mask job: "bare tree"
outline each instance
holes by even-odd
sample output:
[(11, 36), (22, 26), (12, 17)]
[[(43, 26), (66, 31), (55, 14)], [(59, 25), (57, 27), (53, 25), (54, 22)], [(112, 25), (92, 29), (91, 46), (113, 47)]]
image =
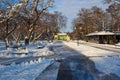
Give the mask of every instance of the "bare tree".
[(105, 3), (120, 3), (120, 0), (104, 0)]
[(111, 18), (111, 22), (110, 24), (111, 28), (111, 31), (120, 31), (120, 0), (105, 0), (106, 3), (110, 4), (107, 10), (106, 8), (106, 10), (109, 14), (110, 12), (111, 17), (110, 15)]
[(16, 14), (19, 9), (20, 9), (21, 5), (22, 4), (15, 4), (13, 1), (9, 0), (11, 1), (4, 0), (0, 0), (1, 4), (5, 4), (0, 6), (2, 6), (2, 8), (0, 10), (0, 27), (2, 31), (2, 35), (3, 35), (6, 46), (6, 50), (7, 48), (9, 43), (8, 40), (9, 42), (8, 38), (12, 32), (16, 29), (17, 20), (16, 19), (18, 18), (15, 18), (19, 16), (17, 15), (13, 15)]
[[(39, 32), (37, 32), (35, 33), (39, 35), (36, 35), (35, 39), (39, 38), (43, 33), (44, 33), (44, 34), (46, 38), (46, 39), (51, 40), (52, 40), (55, 34), (61, 31), (59, 30), (64, 27), (65, 27), (66, 23), (66, 17), (62, 15), (63, 14), (59, 12), (55, 13), (50, 13), (46, 12), (48, 13), (44, 13), (42, 17), (40, 19), (38, 23), (38, 25), (41, 27), (38, 29), (42, 29), (41, 33)], [(61, 14), (58, 14), (59, 13)]]
[(27, 33), (29, 34), (26, 35), (28, 38), (30, 40), (33, 33), (35, 29), (35, 26), (37, 22), (42, 15), (44, 11), (48, 9), (48, 8), (52, 6), (53, 2), (53, 0), (30, 0), (28, 1), (29, 0), (25, 1), (24, 0), (25, 8), (28, 12), (27, 17), (32, 21), (29, 21), (28, 25), (29, 23), (28, 28), (28, 32)]
[[(53, 0), (17, 0), (19, 1), (15, 0), (0, 0), (0, 2), (4, 4), (4, 5), (3, 7), (1, 3), (0, 6), (2, 6), (2, 8), (0, 10), (0, 26), (1, 30), (4, 30), (3, 35), (6, 45), (6, 49), (8, 45), (8, 38), (10, 34), (11, 36), (11, 34), (16, 28), (18, 29), (17, 27), (19, 23), (20, 22), (18, 18), (22, 16), (25, 22), (24, 25), (26, 25), (26, 28), (24, 28), (24, 31), (28, 32), (25, 34), (24, 35), (28, 37), (29, 41), (31, 37), (32, 36), (35, 29), (35, 26), (40, 17), (41, 17), (42, 13), (50, 7), (52, 6), (53, 2)], [(17, 43), (19, 38), (16, 38), (14, 33), (12, 34), (15, 40), (17, 39)], [(18, 36), (16, 37), (19, 37), (19, 33)], [(25, 21), (26, 20), (28, 21)]]
[(101, 9), (95, 6), (90, 9), (87, 9), (83, 8), (79, 11), (78, 16), (72, 23), (73, 25), (73, 35), (74, 33), (77, 39), (79, 38), (80, 39), (84, 39), (85, 38), (85, 34), (86, 35), (89, 33), (97, 31), (106, 30), (107, 29), (108, 19), (106, 12), (105, 12)]

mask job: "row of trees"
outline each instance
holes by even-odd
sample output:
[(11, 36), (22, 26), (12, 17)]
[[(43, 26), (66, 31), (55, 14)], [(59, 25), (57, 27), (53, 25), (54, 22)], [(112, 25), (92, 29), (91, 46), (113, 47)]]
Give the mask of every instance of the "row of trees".
[(107, 11), (105, 11), (100, 8), (95, 6), (90, 9), (87, 9), (83, 8), (79, 11), (78, 16), (77, 18), (73, 20), (72, 25), (73, 23), (73, 33), (72, 31), (71, 36), (75, 39), (84, 39), (86, 34), (97, 31), (103, 31), (101, 30), (108, 31), (116, 32), (119, 31), (120, 33), (120, 0), (106, 0), (105, 3), (109, 4), (109, 7), (105, 10)]
[(45, 38), (50, 38), (55, 34), (63, 27), (65, 27), (66, 23), (66, 18), (62, 13), (58, 12), (51, 13), (47, 12), (46, 11), (53, 6), (54, 1), (52, 0), (0, 0), (0, 37), (4, 40), (6, 44), (6, 48), (8, 47), (10, 39), (11, 40), (15, 40), (17, 44), (20, 40), (26, 39), (24, 38), (27, 37), (29, 41), (33, 41), (39, 38), (43, 35), (47, 37)]

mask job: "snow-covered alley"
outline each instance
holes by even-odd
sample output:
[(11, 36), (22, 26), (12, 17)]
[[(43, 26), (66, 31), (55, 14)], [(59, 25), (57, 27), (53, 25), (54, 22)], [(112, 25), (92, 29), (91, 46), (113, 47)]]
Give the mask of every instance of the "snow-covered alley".
[[(113, 52), (96, 48), (89, 46), (88, 46), (84, 44), (79, 44), (79, 46), (77, 46), (76, 42), (70, 41), (71, 42), (62, 41), (58, 41), (58, 42), (54, 44), (54, 50), (56, 54), (55, 56), (51, 56), (59, 60), (60, 63), (59, 70), (56, 77), (54, 76), (55, 77), (51, 76), (56, 73), (57, 69), (56, 69), (54, 73), (53, 71), (55, 70), (50, 67), (51, 70), (54, 70), (52, 71), (49, 70), (49, 69), (42, 73), (44, 74), (38, 77), (40, 78), (35, 80), (118, 80), (120, 79), (120, 69), (119, 64), (118, 66), (120, 60), (119, 57), (119, 53), (117, 53), (113, 54)], [(109, 47), (115, 47), (113, 46), (105, 45)], [(115, 66), (111, 67), (110, 66), (112, 65), (111, 64)], [(53, 66), (53, 68), (56, 68), (56, 66)], [(113, 64), (112, 64), (113, 59), (114, 60)], [(83, 41), (82, 43), (84, 43)]]
[[(119, 78), (120, 76), (120, 50), (119, 52), (120, 47), (119, 46), (107, 45), (104, 44), (104, 45), (101, 44), (89, 43), (83, 41), (79, 41), (79, 45), (74, 41), (70, 41), (68, 42), (64, 42), (64, 44), (77, 51), (81, 54), (86, 55), (84, 56), (89, 57), (89, 59), (93, 61), (95, 64), (96, 69), (100, 71), (101, 72), (103, 73), (99, 76), (109, 75), (109, 76), (113, 74), (118, 76)], [(113, 79), (111, 80), (115, 80), (117, 79)], [(119, 80), (120, 78), (118, 79)]]
[[(41, 49), (37, 49), (36, 50), (35, 45), (33, 45), (29, 47), (32, 52), (35, 52), (34, 56), (45, 55), (46, 55), (45, 58), (38, 58), (34, 59), (32, 58), (29, 60), (24, 62), (23, 60), (22, 63), (18, 64), (16, 64), (15, 65), (14, 60), (12, 64), (8, 66), (0, 65), (0, 80), (120, 80), (120, 59), (119, 46), (107, 45), (103, 45), (91, 43), (89, 43), (82, 41), (79, 42), (79, 47), (75, 41), (68, 41), (70, 42), (64, 41), (54, 41), (54, 43), (50, 44), (53, 46), (54, 50), (54, 54), (51, 55), (45, 54), (46, 50), (47, 50), (46, 48), (43, 50), (44, 54), (41, 52)], [(3, 60), (1, 59), (5, 60), (3, 59), (5, 58), (0, 58), (0, 62)], [(116, 49), (116, 53), (115, 51)], [(102, 49), (103, 48), (105, 49)], [(32, 54), (33, 56), (33, 53)]]

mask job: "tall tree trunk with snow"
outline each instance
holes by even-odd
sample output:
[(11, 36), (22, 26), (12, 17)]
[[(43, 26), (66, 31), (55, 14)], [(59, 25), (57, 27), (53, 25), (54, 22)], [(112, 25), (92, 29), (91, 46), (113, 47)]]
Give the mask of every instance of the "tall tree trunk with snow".
[(17, 27), (15, 23), (14, 27), (13, 25), (11, 29), (8, 28), (10, 27), (9, 24), (10, 19), (7, 19), (5, 23), (6, 23), (5, 30), (3, 34), (6, 47), (6, 50), (8, 48), (9, 44), (9, 36), (16, 28)]
[(4, 38), (6, 49), (10, 46), (9, 45), (8, 37), (6, 37)]
[[(46, 10), (50, 7), (52, 6), (53, 2), (53, 0), (42, 0), (44, 1), (38, 0), (33, 0), (33, 2), (31, 2), (32, 6), (31, 7), (30, 13), (31, 13), (33, 17), (34, 15), (34, 19), (32, 19), (32, 21), (29, 26), (28, 33), (26, 36), (30, 42), (32, 39), (31, 35), (32, 36), (33, 35), (37, 21), (38, 21), (44, 12)], [(28, 2), (27, 4), (29, 4)], [(26, 7), (27, 9), (27, 6)], [(38, 8), (39, 7), (41, 8)]]

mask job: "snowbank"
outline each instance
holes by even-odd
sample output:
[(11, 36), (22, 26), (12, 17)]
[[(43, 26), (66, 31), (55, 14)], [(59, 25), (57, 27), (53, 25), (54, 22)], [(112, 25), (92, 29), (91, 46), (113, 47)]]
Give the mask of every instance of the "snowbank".
[[(16, 49), (12, 48), (8, 48), (6, 51), (4, 47), (4, 49), (1, 49), (2, 46), (0, 46), (0, 50), (1, 48), (0, 53), (0, 57), (23, 57), (36, 56), (44, 56), (53, 55), (54, 53), (54, 52), (49, 50), (49, 46), (52, 44), (48, 44), (50, 45), (44, 43), (43, 42), (44, 46), (45, 47), (38, 49), (37, 46), (38, 48), (38, 44), (36, 44), (30, 43), (29, 47), (28, 45), (27, 48), (23, 49), (24, 48), (14, 48)], [(0, 44), (4, 44), (2, 43), (0, 43)], [(42, 44), (42, 43), (41, 43), (41, 44)]]
[(14, 63), (9, 66), (6, 66), (0, 65), (0, 80), (35, 80), (35, 79), (38, 75), (42, 73), (42, 71), (46, 69), (51, 63), (53, 60), (49, 59), (43, 59), (39, 58), (39, 59), (35, 61), (25, 62), (24, 64), (24, 62), (20, 64), (16, 64)]
[[(12, 64), (8, 66), (0, 65), (0, 80), (35, 80), (36, 77), (39, 77), (37, 76), (43, 72), (41, 71), (43, 71), (55, 60), (50, 59), (41, 58), (34, 60), (33, 60), (26, 62), (22, 62), (21, 64), (17, 64), (13, 63)], [(51, 51), (50, 51), (48, 46), (47, 45), (46, 43), (45, 46), (46, 47), (39, 49), (37, 48), (37, 44), (32, 44), (31, 42), (29, 46), (27, 46), (27, 48), (23, 50), (19, 49), (13, 50), (11, 49), (5, 50), (5, 46), (4, 42), (0, 42), (0, 57), (21, 57), (36, 56), (46, 56), (55, 54)]]
[(32, 50), (33, 54), (30, 55), (34, 56), (44, 56), (53, 55), (55, 53), (51, 51), (46, 47), (42, 49), (34, 49)]
[(115, 44), (118, 46), (120, 46), (120, 43)]

